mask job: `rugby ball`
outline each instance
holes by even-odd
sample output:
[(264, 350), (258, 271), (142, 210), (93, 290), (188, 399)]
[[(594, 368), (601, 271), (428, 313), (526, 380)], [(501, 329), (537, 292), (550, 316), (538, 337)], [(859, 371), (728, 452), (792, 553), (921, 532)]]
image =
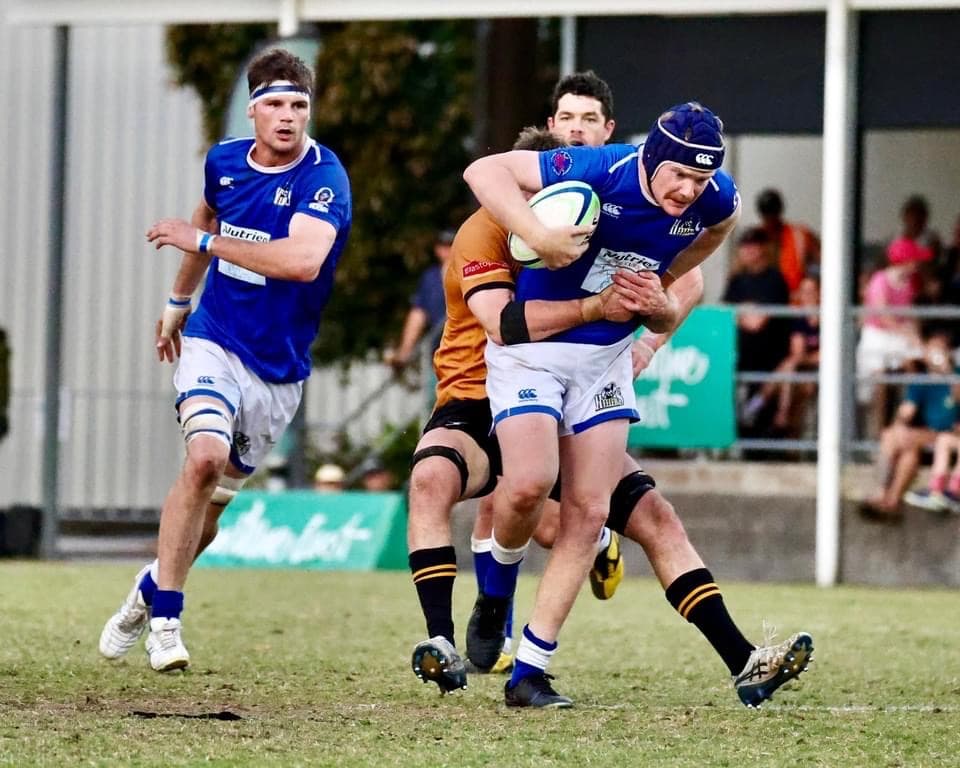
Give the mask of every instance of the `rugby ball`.
[[(539, 220), (548, 227), (556, 227), (568, 225), (590, 225), (595, 227), (599, 221), (600, 199), (587, 183), (579, 181), (565, 181), (547, 186), (535, 194), (528, 202)], [(527, 268), (540, 268), (544, 266), (538, 254), (533, 250), (517, 235), (511, 232), (508, 236), (508, 245), (511, 255), (518, 263)]]

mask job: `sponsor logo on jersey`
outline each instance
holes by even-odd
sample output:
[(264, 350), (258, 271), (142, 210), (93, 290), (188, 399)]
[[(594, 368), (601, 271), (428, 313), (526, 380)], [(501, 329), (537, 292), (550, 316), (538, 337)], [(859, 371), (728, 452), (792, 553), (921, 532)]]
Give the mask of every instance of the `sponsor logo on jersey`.
[(557, 150), (550, 156), (550, 164), (552, 169), (557, 176), (562, 176), (569, 172), (573, 165), (573, 159), (569, 152), (565, 150)]
[(463, 270), (463, 277), (466, 278), (496, 271), (503, 271), (507, 269), (506, 265), (498, 262), (480, 261), (472, 261), (464, 265)]
[(700, 231), (701, 227), (699, 219), (693, 218), (675, 220), (668, 233), (673, 236), (684, 237), (694, 236)]
[[(266, 285), (266, 279), (263, 275), (229, 262), (221, 258), (217, 258), (217, 272), (253, 285)], [(255, 242), (268, 242), (271, 238), (269, 234), (258, 230), (235, 226), (227, 222), (220, 222), (220, 235)]]
[(614, 382), (610, 382), (594, 397), (595, 406), (595, 410), (598, 411), (624, 406), (624, 400), (621, 388)]
[(619, 269), (627, 269), (635, 272), (648, 271), (658, 272), (662, 261), (633, 252), (616, 251), (605, 248), (600, 248), (595, 259), (581, 285), (583, 290), (593, 293), (600, 293), (612, 283), (614, 273)]
[(220, 226), (220, 235), (255, 242), (267, 242), (271, 240), (271, 236), (269, 233), (254, 229), (236, 226), (224, 221)]
[(235, 431), (233, 437), (233, 445), (238, 456), (244, 456), (250, 450), (251, 444), (250, 438), (246, 434), (239, 431)]
[(608, 215), (612, 217), (620, 217), (622, 210), (622, 206), (616, 204), (610, 203), (603, 203), (601, 207), (602, 213)]
[(200, 376), (196, 379), (198, 384), (210, 385), (214, 385), (214, 378), (210, 376)]
[(231, 187), (234, 181), (234, 177), (225, 176), (221, 176), (219, 180), (219, 185), (222, 187)]
[(291, 202), (292, 192), (290, 188), (286, 187), (280, 187), (276, 189), (273, 204), (277, 206), (289, 206)]
[(694, 158), (696, 163), (698, 164), (712, 167), (714, 160), (714, 155), (707, 153), (697, 153)]
[(330, 187), (321, 187), (315, 194), (313, 200), (308, 206), (310, 209), (325, 213), (329, 213), (329, 205), (334, 199), (335, 195), (333, 191)]
[(533, 400), (537, 399), (537, 394), (536, 389), (532, 388), (525, 388), (518, 391), (518, 399), (523, 401), (524, 400)]

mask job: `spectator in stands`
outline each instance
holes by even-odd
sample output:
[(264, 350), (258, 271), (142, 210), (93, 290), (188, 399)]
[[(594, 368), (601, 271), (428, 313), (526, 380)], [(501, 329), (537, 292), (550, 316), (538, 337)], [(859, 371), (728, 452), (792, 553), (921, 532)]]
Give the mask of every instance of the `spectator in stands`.
[[(725, 302), (746, 305), (787, 305), (789, 298), (788, 287), (779, 269), (773, 264), (769, 233), (758, 227), (747, 230), (738, 242), (735, 270), (728, 282), (723, 298)], [(738, 371), (772, 372), (787, 355), (789, 344), (789, 325), (784, 318), (777, 318), (760, 311), (742, 311), (737, 315), (738, 338)], [(763, 434), (770, 428), (769, 417), (765, 424), (758, 421), (766, 401), (755, 397), (761, 393), (761, 385), (754, 384), (747, 388), (744, 398), (746, 405), (741, 413), (741, 434)]]
[[(862, 504), (861, 511), (867, 518), (894, 521), (901, 517), (900, 506), (901, 499), (917, 474), (922, 450), (933, 448), (938, 432), (953, 431), (958, 420), (958, 388), (942, 383), (920, 383), (908, 385), (904, 400), (900, 403), (892, 423), (882, 432), (877, 467), (881, 489)], [(949, 374), (954, 369), (949, 342), (949, 333), (943, 328), (930, 329), (924, 344), (924, 367), (930, 374)]]
[[(775, 369), (775, 373), (792, 373), (800, 371), (817, 371), (819, 367), (820, 334), (819, 319), (820, 283), (816, 275), (808, 275), (802, 279), (795, 295), (797, 305), (811, 308), (811, 315), (791, 319), (790, 344), (788, 354)], [(816, 392), (816, 383), (766, 382), (743, 409), (745, 414), (762, 412), (770, 402), (777, 403), (772, 425), (774, 433), (788, 437), (800, 437), (804, 425), (807, 405)]]
[(327, 463), (320, 466), (317, 470), (314, 476), (314, 490), (323, 493), (335, 493), (344, 490), (345, 486), (345, 472), (339, 465), (332, 463)]
[(928, 249), (934, 259), (939, 256), (941, 244), (939, 235), (929, 227), (929, 205), (923, 196), (915, 194), (907, 198), (901, 209), (901, 236), (912, 241), (922, 248)]
[(938, 233), (929, 228), (929, 209), (926, 199), (920, 195), (911, 195), (904, 203), (901, 209), (901, 237), (909, 239), (922, 249), (929, 251), (931, 255), (929, 262), (924, 262), (918, 274), (918, 286), (917, 303), (926, 304), (939, 304), (942, 300), (944, 285), (944, 265), (941, 261), (942, 251), (941, 241)]
[[(951, 244), (945, 249), (942, 260), (944, 271), (944, 284), (943, 303), (955, 307), (960, 306), (960, 215), (955, 222)], [(951, 345), (955, 348), (960, 346), (960, 322), (955, 322)]]
[(802, 225), (785, 221), (782, 216), (785, 209), (782, 197), (776, 189), (766, 188), (756, 198), (756, 208), (762, 222), (761, 226), (766, 232), (772, 244), (774, 252), (774, 260), (784, 277), (791, 295), (798, 289), (802, 278), (820, 262), (820, 240), (810, 229)]
[(956, 432), (957, 424), (952, 431), (937, 433), (934, 447), (933, 461), (927, 489), (908, 491), (903, 498), (907, 504), (932, 511), (960, 514), (960, 433)]
[(365, 459), (358, 468), (361, 484), (363, 490), (376, 492), (393, 490), (394, 484), (394, 479), (392, 474), (378, 455), (371, 455)]
[[(875, 386), (864, 378), (887, 371), (902, 370), (906, 361), (922, 357), (922, 343), (920, 339), (918, 322), (914, 318), (885, 314), (865, 315), (856, 351), (856, 367), (858, 380), (857, 397), (859, 402), (870, 405), (868, 434), (877, 434), (879, 424), (883, 423), (887, 397), (885, 386)], [(888, 266), (875, 272), (869, 280), (864, 291), (863, 302), (866, 308), (881, 309), (912, 306), (915, 302), (920, 288), (919, 264), (932, 260), (933, 252), (907, 237), (899, 237), (888, 246), (887, 253)]]
[(450, 258), (452, 242), (456, 233), (452, 230), (444, 230), (438, 233), (433, 249), (436, 263), (427, 268), (420, 277), (416, 292), (411, 299), (411, 306), (404, 323), (398, 347), (387, 354), (386, 361), (398, 372), (402, 371), (410, 362), (418, 342), (425, 335), (429, 338), (431, 354), (439, 345), (446, 313), (443, 283), (443, 271)]

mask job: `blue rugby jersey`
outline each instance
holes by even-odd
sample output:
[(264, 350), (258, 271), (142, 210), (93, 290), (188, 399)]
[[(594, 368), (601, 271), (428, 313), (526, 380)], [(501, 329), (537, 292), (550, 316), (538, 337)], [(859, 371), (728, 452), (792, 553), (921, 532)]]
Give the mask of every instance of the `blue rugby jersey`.
[(291, 217), (298, 212), (329, 222), (337, 231), (336, 239), (316, 279), (307, 283), (269, 278), (215, 257), (212, 259), (197, 310), (190, 315), (184, 334), (207, 339), (235, 353), (245, 364), (266, 382), (285, 383), (306, 379), (310, 370), (310, 346), (318, 331), (321, 313), (329, 299), (335, 269), (347, 239), (352, 217), (349, 181), (342, 165), (333, 152), (309, 139), (302, 157), (286, 166), (266, 167), (255, 164), (249, 156), (255, 142), (251, 137), (224, 141), (211, 148), (206, 157), (204, 199), (216, 213), (220, 235), (264, 242), (287, 236)]
[[(736, 209), (739, 198), (733, 179), (722, 170), (718, 171), (697, 200), (680, 218), (671, 217), (646, 197), (640, 185), (638, 164), (640, 147), (619, 144), (600, 147), (566, 147), (540, 153), (540, 167), (543, 186), (570, 180), (579, 180), (590, 184), (601, 200), (600, 219), (588, 249), (580, 259), (561, 270), (522, 269), (517, 279), (516, 296), (519, 300), (542, 299), (561, 300), (585, 297), (600, 292), (612, 283), (612, 274), (620, 267), (636, 270), (652, 270), (663, 275), (679, 252), (688, 246), (702, 230), (728, 218)], [(609, 345), (634, 332), (639, 322), (616, 323), (603, 320), (574, 328), (550, 337), (551, 341)]]

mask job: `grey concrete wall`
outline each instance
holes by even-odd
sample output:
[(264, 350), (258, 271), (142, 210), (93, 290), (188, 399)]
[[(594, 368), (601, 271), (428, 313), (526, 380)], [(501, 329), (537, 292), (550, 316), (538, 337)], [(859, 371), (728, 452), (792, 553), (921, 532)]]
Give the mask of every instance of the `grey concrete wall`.
[[(815, 467), (811, 465), (660, 463), (648, 463), (647, 467), (676, 508), (696, 549), (717, 578), (726, 581), (811, 582), (815, 579)], [(922, 510), (906, 509), (904, 519), (895, 525), (864, 521), (857, 512), (858, 501), (870, 489), (869, 468), (859, 467), (847, 473), (841, 528), (841, 582), (882, 586), (960, 586), (960, 517), (936, 515)], [(469, 544), (475, 504), (466, 503), (459, 506), (454, 516), (454, 532), (461, 571), (466, 571), (472, 562)], [(653, 576), (642, 550), (630, 541), (624, 547), (628, 575)], [(548, 553), (533, 544), (523, 567), (526, 573), (541, 572)], [(708, 493), (695, 490), (697, 486), (711, 489)]]

